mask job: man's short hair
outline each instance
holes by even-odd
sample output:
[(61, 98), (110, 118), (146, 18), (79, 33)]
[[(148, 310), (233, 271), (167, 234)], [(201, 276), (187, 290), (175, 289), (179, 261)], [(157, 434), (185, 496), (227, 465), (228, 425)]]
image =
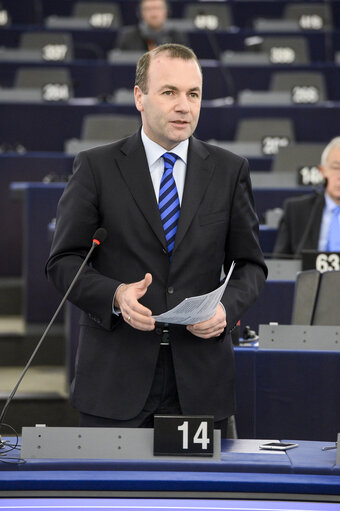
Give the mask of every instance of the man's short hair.
[(327, 162), (327, 158), (329, 153), (333, 147), (340, 147), (340, 136), (333, 138), (328, 144), (323, 151), (321, 157), (321, 165), (325, 166)]
[(193, 60), (197, 63), (202, 75), (202, 69), (198, 59), (194, 51), (184, 45), (171, 43), (167, 43), (161, 45), (146, 53), (140, 58), (137, 64), (135, 82), (135, 86), (138, 86), (145, 95), (148, 91), (148, 70), (150, 65), (151, 59), (159, 55), (164, 53), (171, 58), (176, 58), (184, 60)]

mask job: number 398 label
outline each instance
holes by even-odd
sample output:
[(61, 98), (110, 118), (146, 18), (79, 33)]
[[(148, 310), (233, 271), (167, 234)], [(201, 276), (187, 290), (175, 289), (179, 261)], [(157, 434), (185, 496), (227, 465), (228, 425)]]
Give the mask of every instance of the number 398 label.
[(159, 416), (154, 416), (154, 455), (206, 456), (213, 456), (214, 450), (213, 434), (214, 424), (212, 416)]

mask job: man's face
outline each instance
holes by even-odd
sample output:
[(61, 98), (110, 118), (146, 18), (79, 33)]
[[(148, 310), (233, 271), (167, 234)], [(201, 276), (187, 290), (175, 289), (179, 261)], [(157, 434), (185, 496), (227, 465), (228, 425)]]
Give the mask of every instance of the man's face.
[(151, 59), (148, 74), (147, 87), (148, 91), (145, 95), (137, 85), (135, 89), (135, 102), (137, 108), (141, 113), (144, 131), (149, 138), (168, 150), (172, 148), (192, 135), (197, 125), (200, 111), (202, 90), (202, 75), (196, 60), (185, 60), (177, 58), (170, 58), (167, 54), (163, 53)]
[(319, 168), (324, 177), (327, 178), (327, 182), (326, 191), (331, 198), (337, 203), (340, 204), (340, 147), (333, 147), (329, 152), (325, 165), (320, 165)]
[(156, 30), (160, 30), (163, 26), (167, 18), (167, 8), (166, 3), (162, 0), (144, 0), (141, 5), (141, 16), (144, 22), (152, 29)]

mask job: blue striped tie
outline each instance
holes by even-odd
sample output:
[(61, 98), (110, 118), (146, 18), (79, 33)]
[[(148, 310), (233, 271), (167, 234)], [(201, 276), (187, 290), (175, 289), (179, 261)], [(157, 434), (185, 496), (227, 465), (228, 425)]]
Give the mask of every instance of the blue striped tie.
[(173, 175), (173, 168), (178, 156), (172, 153), (164, 153), (162, 156), (164, 160), (164, 172), (160, 183), (159, 204), (159, 209), (167, 243), (169, 259), (171, 261), (172, 252), (174, 247), (176, 231), (177, 231), (177, 225), (180, 212), (180, 204), (176, 184)]

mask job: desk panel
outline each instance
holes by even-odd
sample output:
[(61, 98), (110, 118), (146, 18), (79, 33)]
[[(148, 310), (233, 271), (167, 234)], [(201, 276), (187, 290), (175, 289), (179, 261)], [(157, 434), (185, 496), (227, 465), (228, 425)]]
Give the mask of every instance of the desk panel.
[(259, 324), (267, 324), (270, 322), (276, 322), (280, 324), (291, 324), (292, 309), (294, 296), (295, 281), (268, 281), (267, 279), (264, 289), (254, 305), (251, 306), (241, 319), (241, 335), (244, 326), (249, 325), (251, 329), (256, 331), (258, 334)]
[[(295, 439), (326, 440), (335, 442), (337, 434), (340, 430), (340, 352), (303, 351), (259, 350), (256, 354), (256, 405), (255, 434), (257, 438), (292, 438), (291, 433)], [(322, 339), (320, 339), (320, 349), (322, 349)]]
[[(23, 250), (23, 277), (24, 283), (23, 312), (25, 323), (45, 323), (49, 321), (59, 304), (61, 297), (52, 284), (47, 281), (44, 270), (50, 249), (50, 238), (48, 234), (48, 223), (55, 217), (57, 204), (64, 188), (65, 183), (44, 184), (40, 183), (30, 184), (14, 184), (10, 186), (14, 194), (21, 194), (24, 201), (24, 227)], [(61, 312), (56, 321), (62, 321), (63, 314)]]
[[(23, 246), (24, 226), (25, 224), (23, 202), (22, 200), (13, 200), (10, 191), (10, 183), (14, 181), (32, 181), (41, 182), (43, 178), (49, 174), (54, 174), (58, 178), (69, 175), (72, 171), (72, 165), (73, 157), (68, 156), (61, 154), (55, 154), (47, 153), (18, 155), (14, 153), (0, 154), (0, 215), (2, 226), (2, 233), (1, 235), (2, 245), (6, 250), (0, 250), (0, 277), (4, 277), (21, 276), (23, 268)], [(46, 229), (44, 226), (44, 233)]]
[(128, 460), (110, 460), (106, 462), (102, 460), (27, 460), (26, 464), (17, 465), (0, 464), (0, 492), (20, 492), (21, 497), (31, 491), (47, 492), (51, 495), (57, 491), (59, 497), (64, 496), (66, 491), (71, 491), (73, 496), (79, 496), (84, 492), (135, 492), (134, 495), (152, 496), (153, 492), (166, 492), (166, 497), (171, 497), (171, 492), (192, 492), (196, 495), (219, 498), (224, 493), (226, 499), (246, 492), (248, 497), (276, 498), (284, 498), (285, 494), (311, 500), (317, 499), (316, 495), (331, 496), (337, 501), (340, 494), (339, 479), (339, 468), (334, 466), (336, 452), (321, 451), (326, 443), (318, 442), (302, 442), (295, 450), (295, 455), (280, 453), (276, 454), (255, 452), (244, 447), (250, 441), (230, 440), (222, 440), (221, 462), (169, 461), (152, 460), (148, 462)]

